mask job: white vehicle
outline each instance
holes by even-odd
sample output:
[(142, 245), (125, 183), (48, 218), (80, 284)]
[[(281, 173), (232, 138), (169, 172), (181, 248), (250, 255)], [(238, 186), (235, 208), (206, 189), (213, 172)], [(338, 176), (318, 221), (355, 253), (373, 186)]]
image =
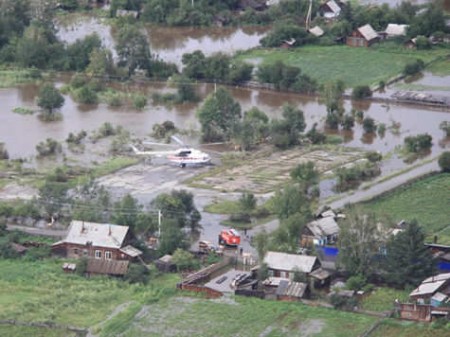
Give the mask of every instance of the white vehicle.
[[(181, 148), (174, 150), (170, 151), (141, 151), (131, 144), (131, 146), (136, 155), (142, 155), (152, 157), (158, 157), (165, 156), (171, 162), (175, 163), (182, 168), (186, 167), (188, 165), (206, 165), (211, 163), (211, 159), (210, 155), (204, 152), (194, 148), (192, 148), (184, 144), (180, 139), (175, 136), (170, 137), (179, 144), (180, 144)], [(169, 144), (164, 144), (147, 142), (143, 142), (143, 145), (150, 145), (171, 146), (175, 145)]]

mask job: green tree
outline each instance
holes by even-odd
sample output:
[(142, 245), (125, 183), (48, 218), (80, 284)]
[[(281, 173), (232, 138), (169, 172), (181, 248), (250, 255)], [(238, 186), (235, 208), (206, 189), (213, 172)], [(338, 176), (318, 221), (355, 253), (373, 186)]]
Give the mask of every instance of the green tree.
[(136, 234), (136, 229), (139, 225), (139, 216), (142, 212), (143, 206), (139, 204), (137, 199), (133, 198), (130, 194), (126, 194), (121, 200), (117, 201), (114, 205), (112, 216), (112, 222), (118, 225), (129, 226), (132, 231)]
[(363, 128), (365, 133), (372, 133), (376, 131), (377, 127), (374, 119), (370, 117), (367, 117), (363, 119)]
[(367, 98), (372, 96), (372, 92), (369, 86), (367, 85), (360, 85), (362, 86), (357, 86), (354, 88), (353, 89), (352, 94), (352, 98), (357, 100)]
[(260, 232), (259, 232), (253, 237), (252, 244), (256, 249), (259, 263), (261, 264), (268, 250), (269, 241), (269, 237), (266, 231), (264, 230)]
[(101, 77), (106, 77), (114, 75), (115, 71), (114, 67), (114, 63), (111, 51), (103, 48), (95, 49), (89, 54), (89, 63), (84, 72), (90, 76)]
[(411, 221), (404, 230), (391, 237), (386, 246), (386, 261), (385, 268), (386, 272), (385, 276), (388, 282), (398, 287), (416, 286), (422, 282), (427, 277), (432, 275), (434, 264), (433, 258), (429, 248), (424, 245), (425, 236), (421, 228), (416, 221)]
[(222, 141), (230, 139), (234, 126), (237, 124), (241, 117), (241, 108), (238, 102), (234, 100), (229, 92), (223, 88), (219, 88), (217, 91), (211, 94), (205, 99), (204, 103), (197, 112), (197, 115), (201, 124), (202, 130), (202, 136), (205, 141)]
[(66, 51), (68, 55), (69, 61), (69, 69), (76, 71), (83, 71), (88, 65), (90, 61), (90, 56), (93, 51), (101, 47), (101, 41), (99, 36), (95, 33), (86, 36), (82, 39), (78, 39), (72, 44), (68, 46)]
[(42, 210), (44, 217), (49, 220), (59, 218), (63, 216), (63, 211), (68, 208), (71, 200), (68, 194), (68, 188), (67, 184), (55, 181), (46, 180), (43, 186), (39, 188), (38, 200), (37, 200)]
[(256, 207), (257, 203), (257, 201), (253, 193), (244, 192), (239, 199), (240, 208), (245, 212), (249, 213), (253, 211)]
[(311, 187), (319, 183), (319, 173), (316, 169), (314, 163), (310, 161), (306, 162), (307, 163), (298, 164), (290, 173), (291, 178), (305, 187), (305, 192)]
[(186, 249), (188, 248), (188, 244), (186, 240), (185, 241), (185, 236), (178, 223), (176, 220), (163, 218), (161, 229), (161, 233), (159, 249), (159, 253), (162, 255), (168, 254), (172, 254), (177, 248)]
[(379, 254), (379, 248), (383, 245), (384, 235), (379, 227), (373, 214), (365, 214), (360, 209), (349, 209), (344, 220), (339, 223), (339, 238), (338, 242), (339, 252), (339, 261), (346, 270), (352, 275), (360, 275), (366, 278), (372, 274), (376, 269), (375, 257)]
[(426, 133), (425, 134), (421, 134), (414, 136), (409, 136), (404, 139), (404, 143), (407, 150), (408, 151), (413, 153), (417, 153), (430, 149), (432, 145), (432, 136)]
[(183, 249), (179, 248), (177, 248), (173, 254), (172, 257), (172, 261), (176, 266), (178, 271), (180, 272), (188, 270), (192, 270), (198, 268), (199, 264), (199, 263), (191, 253)]
[(62, 107), (64, 104), (65, 99), (57, 89), (51, 84), (46, 84), (40, 89), (37, 100), (37, 105), (43, 109), (44, 111), (50, 115), (52, 115), (53, 111)]
[(205, 55), (199, 50), (190, 53), (182, 54), (183, 73), (186, 77), (196, 79), (204, 79), (206, 76), (206, 63), (207, 63)]
[(300, 135), (306, 127), (303, 111), (300, 110), (289, 104), (285, 104), (283, 107), (283, 119), (281, 120), (274, 119), (271, 123), (270, 130), (270, 134), (272, 138), (272, 143), (276, 146), (280, 148), (287, 148), (291, 146), (296, 145), (300, 143)]
[(126, 68), (129, 76), (133, 75), (136, 69), (141, 69), (148, 72), (150, 68), (151, 57), (149, 45), (146, 36), (140, 31), (136, 25), (126, 24), (121, 26), (117, 34), (117, 40), (116, 49), (119, 59), (118, 65)]
[(438, 163), (442, 172), (450, 172), (450, 153), (449, 151), (445, 151), (447, 152), (444, 152), (439, 156)]
[(309, 218), (311, 214), (311, 203), (304, 191), (298, 184), (289, 184), (282, 189), (277, 191), (274, 197), (274, 203), (277, 214), (280, 220), (286, 219), (297, 213), (305, 214)]

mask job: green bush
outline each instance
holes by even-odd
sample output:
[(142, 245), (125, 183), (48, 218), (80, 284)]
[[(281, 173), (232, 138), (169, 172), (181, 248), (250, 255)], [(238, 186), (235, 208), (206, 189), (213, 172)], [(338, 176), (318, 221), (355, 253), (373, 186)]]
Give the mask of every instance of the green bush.
[(39, 156), (43, 157), (52, 155), (56, 155), (56, 154), (61, 152), (62, 148), (61, 144), (57, 141), (51, 138), (47, 138), (45, 142), (43, 141), (36, 145), (36, 149), (38, 153)]
[(346, 283), (346, 288), (350, 290), (360, 291), (366, 284), (367, 282), (366, 278), (362, 275), (356, 275), (349, 278)]
[(403, 74), (407, 76), (414, 75), (418, 73), (424, 69), (425, 67), (425, 65), (423, 61), (419, 59), (415, 61), (416, 62), (406, 64), (403, 71)]
[(140, 95), (135, 95), (133, 98), (133, 107), (137, 109), (143, 109), (147, 104), (147, 99), (145, 95), (144, 95), (138, 94)]
[(438, 163), (440, 167), (442, 172), (450, 172), (450, 153), (449, 151), (445, 151), (447, 152), (444, 152), (439, 156)]
[(365, 85), (360, 85), (362, 86), (357, 86), (353, 89), (352, 94), (352, 98), (357, 100), (367, 98), (372, 96), (372, 92), (369, 86)]
[(94, 104), (98, 103), (98, 100), (97, 93), (88, 86), (83, 86), (76, 90), (75, 93), (75, 99), (78, 103), (87, 104)]
[(414, 153), (418, 153), (431, 148), (432, 144), (432, 136), (426, 133), (424, 134), (418, 134), (420, 135), (406, 137), (404, 140), (404, 144), (408, 152)]

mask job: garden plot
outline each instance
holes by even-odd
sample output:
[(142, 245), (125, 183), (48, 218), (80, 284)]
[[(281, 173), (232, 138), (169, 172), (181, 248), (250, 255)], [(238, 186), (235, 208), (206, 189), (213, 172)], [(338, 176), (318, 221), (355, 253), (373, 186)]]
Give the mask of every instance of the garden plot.
[(202, 176), (195, 180), (195, 184), (208, 187), (223, 192), (250, 191), (254, 193), (265, 193), (273, 191), (278, 187), (289, 180), (291, 170), (298, 165), (312, 161), (320, 173), (324, 173), (338, 167), (355, 161), (362, 157), (361, 152), (354, 150), (344, 151), (340, 148), (335, 150), (327, 150), (319, 149), (311, 151), (297, 149), (280, 152), (276, 152), (266, 157), (249, 160), (241, 165), (230, 168), (208, 176)]

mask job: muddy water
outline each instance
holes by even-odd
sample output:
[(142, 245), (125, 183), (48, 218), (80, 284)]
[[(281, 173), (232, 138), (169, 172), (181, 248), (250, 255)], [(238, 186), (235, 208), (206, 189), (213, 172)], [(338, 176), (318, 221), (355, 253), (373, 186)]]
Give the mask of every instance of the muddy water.
[[(182, 65), (181, 59), (183, 54), (200, 50), (207, 56), (217, 52), (222, 52), (230, 55), (239, 50), (244, 50), (259, 46), (259, 40), (264, 36), (268, 29), (263, 27), (245, 28), (214, 28), (160, 27), (148, 26), (144, 29), (148, 37), (151, 52), (154, 57), (159, 58), (167, 62), (174, 63), (181, 69)], [(95, 32), (99, 35), (104, 46), (113, 51), (115, 57), (115, 45), (112, 28), (99, 19), (85, 16), (73, 20), (58, 24), (58, 38), (70, 44), (75, 41)]]
[[(25, 85), (18, 88), (0, 89), (0, 99), (2, 106), (0, 113), (0, 142), (5, 142), (11, 157), (27, 157), (35, 155), (35, 144), (50, 137), (61, 141), (66, 138), (69, 132), (78, 132), (83, 129), (89, 131), (95, 130), (106, 121), (116, 125), (121, 125), (138, 137), (143, 137), (149, 134), (154, 124), (169, 120), (173, 121), (178, 128), (199, 130), (199, 124), (194, 114), (200, 103), (169, 107), (152, 105), (151, 95), (156, 92), (172, 90), (161, 85), (149, 84), (136, 87), (122, 86), (122, 89), (132, 91), (140, 90), (148, 96), (149, 104), (143, 111), (137, 111), (130, 107), (111, 108), (103, 104), (88, 106), (80, 106), (66, 95), (62, 110), (63, 120), (54, 122), (42, 122), (37, 115), (21, 115), (11, 112), (16, 107), (27, 107), (37, 110), (35, 99), (38, 88), (34, 85)], [(392, 151), (403, 143), (403, 137), (427, 132), (433, 136), (434, 144), (431, 154), (436, 155), (449, 140), (444, 138), (439, 126), (442, 121), (450, 120), (450, 112), (428, 109), (424, 107), (398, 105), (381, 103), (366, 103), (361, 106), (346, 100), (344, 106), (346, 111), (353, 109), (365, 111), (365, 115), (373, 118), (379, 123), (383, 123), (388, 127), (384, 136), (376, 135), (365, 136), (361, 125), (357, 124), (352, 132), (334, 132), (342, 137), (346, 146), (380, 151), (385, 154)], [(256, 106), (273, 118), (281, 118), (283, 104), (290, 103), (302, 109), (309, 129), (314, 123), (318, 123), (319, 128), (323, 128), (326, 113), (325, 108), (315, 97), (308, 97), (292, 94), (242, 88), (230, 88), (232, 95), (241, 105), (244, 111)], [(394, 156), (386, 165), (385, 170), (397, 169), (402, 166), (402, 161)], [(198, 91), (203, 98), (215, 88), (211, 85), (202, 84), (197, 87)], [(397, 133), (389, 128), (394, 125), (399, 126)], [(55, 84), (61, 86), (61, 81)]]

